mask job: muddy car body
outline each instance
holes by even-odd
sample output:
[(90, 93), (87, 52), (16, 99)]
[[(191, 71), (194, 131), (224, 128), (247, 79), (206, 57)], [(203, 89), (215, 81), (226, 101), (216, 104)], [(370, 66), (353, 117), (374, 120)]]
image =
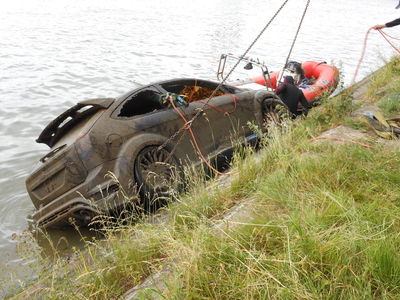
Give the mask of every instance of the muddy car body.
[[(116, 99), (106, 98), (83, 101), (66, 111), (50, 123), (39, 136), (37, 142), (46, 144), (51, 148), (50, 152), (40, 159), (40, 165), (26, 180), (27, 189), (36, 209), (33, 219), (38, 226), (43, 227), (64, 224), (69, 218), (73, 218), (79, 223), (88, 223), (94, 215), (115, 210), (124, 205), (125, 197), (118, 196), (121, 190), (130, 197), (137, 197), (143, 190), (150, 193), (157, 188), (157, 184), (148, 179), (150, 173), (168, 173), (169, 171), (158, 164), (168, 160), (178, 167), (188, 163), (198, 165), (202, 163), (189, 134), (170, 139), (185, 123), (177, 110), (187, 119), (191, 119), (200, 110), (200, 115), (191, 125), (202, 153), (210, 160), (232, 149), (234, 138), (244, 143), (254, 140), (256, 136), (248, 126), (249, 121), (261, 126), (263, 121), (263, 101), (277, 96), (265, 90), (255, 92), (225, 85), (221, 86), (219, 91), (221, 95), (211, 99), (208, 106), (204, 101), (188, 101), (187, 105), (177, 103), (176, 109), (161, 104), (159, 96), (169, 93), (180, 94), (185, 87), (214, 90), (218, 84), (211, 81), (192, 79), (177, 79), (156, 83), (136, 89)], [(111, 172), (116, 177), (106, 176)], [(119, 181), (117, 185), (115, 179)]]

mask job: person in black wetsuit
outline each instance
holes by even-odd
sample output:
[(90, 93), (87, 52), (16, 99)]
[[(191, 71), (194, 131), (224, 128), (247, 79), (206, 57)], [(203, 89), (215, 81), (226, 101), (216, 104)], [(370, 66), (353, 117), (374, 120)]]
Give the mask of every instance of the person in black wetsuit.
[[(373, 29), (377, 30), (388, 27), (389, 29), (389, 27), (393, 27), (399, 25), (400, 25), (400, 18), (399, 18), (397, 19), (396, 19), (392, 21), (385, 24), (379, 24), (372, 27)], [(396, 9), (400, 8), (400, 0), (399, 3), (396, 8)]]
[[(285, 76), (283, 82), (279, 84), (275, 92), (279, 96), (289, 109), (291, 113), (292, 113), (296, 116), (302, 113), (306, 113), (309, 110), (310, 106), (303, 93), (294, 83), (294, 80), (292, 76)], [(304, 109), (302, 112), (298, 112), (298, 105), (300, 102)]]

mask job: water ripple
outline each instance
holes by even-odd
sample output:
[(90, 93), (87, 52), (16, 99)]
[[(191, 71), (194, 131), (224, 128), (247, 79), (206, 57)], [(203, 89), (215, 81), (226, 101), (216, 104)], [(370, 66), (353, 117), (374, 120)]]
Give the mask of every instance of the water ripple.
[[(32, 212), (33, 207), (25, 191), (24, 179), (47, 151), (47, 147), (33, 142), (46, 124), (66, 109), (83, 99), (106, 96), (116, 96), (142, 84), (177, 77), (197, 77), (214, 80), (220, 53), (232, 52), (240, 55), (257, 35), (268, 19), (282, 2), (278, 0), (263, 1), (215, 0), (204, 0), (200, 3), (181, 0), (171, 1), (154, 0), (142, 1), (117, 0), (112, 2), (92, 0), (15, 0), (0, 2), (0, 69), (0, 136), (1, 140), (0, 175), (0, 254), (8, 259), (0, 258), (0, 266), (7, 261), (19, 262), (15, 252), (15, 243), (10, 239), (11, 233), (23, 230), (26, 226), (26, 216)], [(361, 1), (338, 0), (334, 1), (315, 1), (311, 6), (292, 56), (296, 60), (323, 60), (340, 64), (347, 84), (351, 78), (360, 53), (365, 31), (375, 22), (382, 22), (397, 18), (396, 11), (377, 0), (369, 1), (367, 5)], [(271, 70), (280, 68), (284, 60), (302, 9), (303, 1), (292, 1), (255, 45), (250, 54), (266, 61)], [(383, 64), (379, 57), (389, 57), (393, 52), (378, 35), (372, 34), (365, 62), (361, 70), (361, 76)], [(241, 70), (233, 76), (239, 77), (248, 74)], [(339, 11), (336, 7), (347, 7)]]

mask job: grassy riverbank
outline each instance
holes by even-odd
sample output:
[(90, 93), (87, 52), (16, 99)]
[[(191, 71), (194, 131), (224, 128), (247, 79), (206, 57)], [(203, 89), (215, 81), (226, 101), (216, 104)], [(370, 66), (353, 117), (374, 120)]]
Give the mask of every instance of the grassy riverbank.
[[(107, 230), (105, 242), (96, 244), (88, 243), (87, 252), (77, 254), (75, 270), (71, 271), (68, 262), (61, 260), (52, 271), (41, 271), (40, 277), (46, 284), (35, 288), (37, 293), (52, 299), (114, 299), (144, 280), (150, 274), (168, 267), (169, 273), (162, 295), (166, 299), (397, 299), (400, 295), (400, 191), (400, 158), (398, 150), (386, 147), (372, 136), (363, 141), (373, 148), (366, 148), (357, 144), (326, 141), (310, 141), (324, 131), (342, 124), (348, 124), (356, 128), (366, 128), (362, 124), (350, 119), (349, 115), (355, 108), (350, 91), (346, 91), (333, 99), (329, 99), (312, 111), (306, 119), (287, 124), (280, 132), (272, 133), (265, 141), (266, 146), (253, 155), (248, 148), (246, 158), (237, 155), (234, 165), (238, 173), (234, 175), (231, 184), (206, 189), (210, 183), (197, 183), (193, 191), (168, 208), (168, 219), (164, 225), (144, 223), (123, 225)], [(400, 58), (395, 58), (372, 79), (362, 100), (378, 104), (389, 116), (400, 112), (400, 102), (391, 101), (400, 94)], [(231, 207), (252, 198), (253, 207), (246, 221), (231, 227), (217, 227), (213, 226)], [(143, 290), (142, 297), (159, 294), (156, 290)]]
[(386, 117), (392, 117), (399, 114), (400, 108), (400, 57), (395, 57), (387, 66), (375, 74), (374, 79), (369, 85), (368, 89), (364, 96), (362, 100), (366, 102), (373, 103), (377, 103), (378, 106), (382, 111)]

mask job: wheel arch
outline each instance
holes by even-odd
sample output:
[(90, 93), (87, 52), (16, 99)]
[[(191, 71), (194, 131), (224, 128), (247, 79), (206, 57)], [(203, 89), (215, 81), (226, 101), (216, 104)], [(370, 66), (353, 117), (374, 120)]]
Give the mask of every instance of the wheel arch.
[[(124, 189), (130, 190), (135, 182), (134, 181), (134, 167), (136, 158), (140, 151), (145, 148), (149, 146), (153, 146), (162, 145), (165, 143), (165, 147), (168, 151), (172, 151), (176, 145), (174, 143), (168, 142), (168, 138), (164, 136), (156, 134), (151, 134), (145, 133), (143, 134), (137, 135), (131, 138), (123, 144), (117, 158), (115, 163), (113, 172), (120, 182)], [(178, 153), (180, 151), (176, 148), (174, 153)]]

